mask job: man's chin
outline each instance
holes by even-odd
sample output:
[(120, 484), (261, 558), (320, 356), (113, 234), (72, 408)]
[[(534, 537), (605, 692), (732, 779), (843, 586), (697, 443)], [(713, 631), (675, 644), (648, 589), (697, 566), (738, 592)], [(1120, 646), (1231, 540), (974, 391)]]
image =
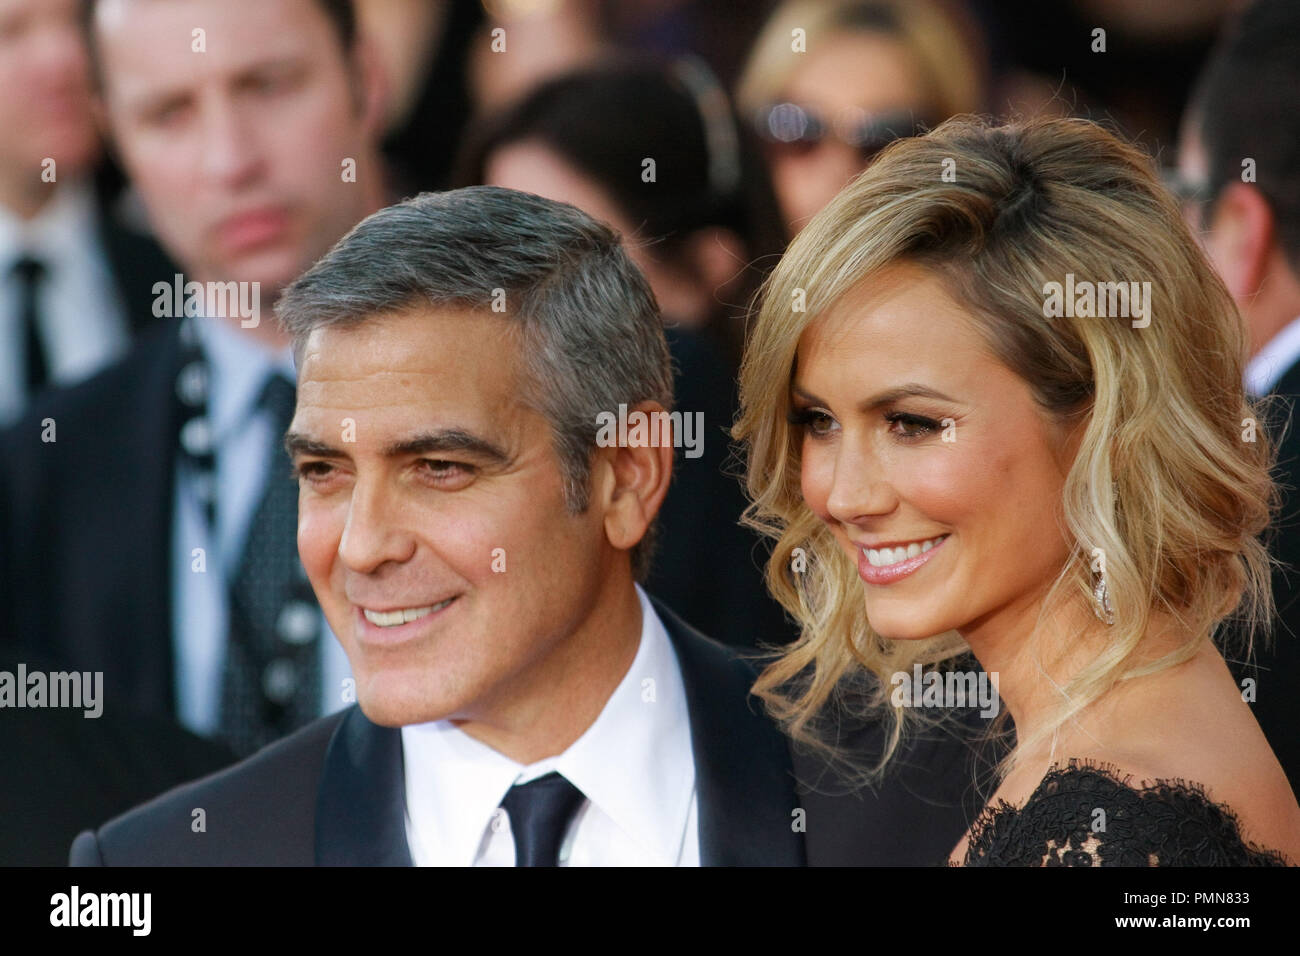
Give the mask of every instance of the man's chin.
[(413, 689), (375, 686), (362, 690), (359, 685), (357, 703), (364, 715), (374, 724), (392, 728), (427, 723), (447, 718), (455, 712), (454, 704), (433, 700), (427, 692), (422, 693)]

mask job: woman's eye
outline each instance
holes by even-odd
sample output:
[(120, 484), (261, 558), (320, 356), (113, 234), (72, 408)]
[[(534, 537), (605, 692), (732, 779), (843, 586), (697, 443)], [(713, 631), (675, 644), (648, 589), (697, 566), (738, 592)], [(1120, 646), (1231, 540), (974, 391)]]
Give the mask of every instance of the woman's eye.
[(915, 439), (924, 437), (940, 429), (940, 423), (926, 417), (896, 412), (885, 415), (885, 419), (889, 423), (891, 432), (899, 437), (906, 439)]
[(819, 409), (810, 408), (792, 410), (788, 417), (789, 423), (801, 428), (809, 435), (819, 438), (824, 437), (833, 432), (836, 426), (835, 419), (828, 413)]

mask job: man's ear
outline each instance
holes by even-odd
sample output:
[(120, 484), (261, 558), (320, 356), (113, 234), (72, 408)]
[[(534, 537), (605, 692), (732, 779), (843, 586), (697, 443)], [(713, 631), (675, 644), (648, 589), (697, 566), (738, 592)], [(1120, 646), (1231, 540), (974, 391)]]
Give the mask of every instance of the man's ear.
[(380, 59), (377, 45), (367, 35), (359, 34), (354, 41), (353, 61), (355, 92), (358, 107), (361, 111), (364, 129), (373, 142), (378, 143), (385, 134), (384, 124), (392, 89), (390, 78)]
[(1212, 258), (1231, 294), (1240, 301), (1248, 299), (1258, 291), (1267, 273), (1270, 253), (1275, 237), (1275, 223), (1273, 214), (1262, 193), (1253, 185), (1233, 181), (1226, 186), (1215, 203), (1209, 233), (1209, 244)]
[[(664, 408), (656, 402), (642, 402), (628, 409), (627, 443), (597, 449), (608, 467), (608, 480), (600, 484), (604, 514), (604, 528), (610, 544), (621, 550), (630, 550), (643, 538), (660, 509), (670, 483), (674, 453), (672, 424)], [(644, 415), (645, 426), (638, 431), (636, 426)]]

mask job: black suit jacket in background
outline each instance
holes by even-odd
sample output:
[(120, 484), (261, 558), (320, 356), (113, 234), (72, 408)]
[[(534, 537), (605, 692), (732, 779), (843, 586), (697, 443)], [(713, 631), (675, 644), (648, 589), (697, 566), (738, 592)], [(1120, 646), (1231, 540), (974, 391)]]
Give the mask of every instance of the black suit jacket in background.
[[(181, 411), (175, 387), (181, 356), (178, 325), (170, 321), (143, 338), (127, 357), (83, 383), (39, 395), (20, 420), (0, 435), (0, 639), (71, 669), (103, 671), (106, 708), (174, 719), (171, 570), (174, 475)], [(57, 441), (42, 442), (43, 420), (53, 419)]]
[[(176, 789), (76, 839), (70, 855), (71, 865), (411, 865), (404, 824), (404, 784), (400, 730), (373, 725), (356, 706), (319, 720), (225, 771)], [(655, 601), (679, 660), (687, 698), (696, 775), (701, 861), (703, 865), (801, 865), (820, 861), (807, 850), (814, 847), (831, 862), (939, 863), (915, 841), (919, 831), (947, 854), (966, 826), (966, 812), (957, 806), (941, 810), (908, 797), (905, 786), (882, 803), (821, 797), (806, 813), (807, 842), (795, 816), (806, 800), (796, 790), (788, 743), (749, 694), (755, 670), (733, 651), (699, 634)], [(874, 860), (852, 859), (850, 848), (871, 842), (873, 834), (890, 834), (887, 844), (873, 848)], [(207, 832), (192, 831), (195, 808), (204, 810)]]
[(740, 519), (747, 502), (738, 475), (742, 464), (733, 454), (729, 431), (737, 410), (735, 368), (712, 337), (688, 329), (668, 327), (666, 335), (673, 363), (675, 408), (688, 415), (703, 414), (702, 455), (687, 459), (683, 447), (675, 451), (672, 482), (657, 517), (658, 541), (645, 587), (693, 626), (725, 644), (748, 649), (784, 645), (797, 637), (797, 629), (786, 618), (782, 607), (769, 595), (763, 578), (768, 548), (756, 533), (740, 525)]
[(1270, 533), (1270, 552), (1282, 565), (1271, 575), (1276, 613), (1267, 647), (1256, 644), (1253, 662), (1232, 661), (1232, 669), (1239, 682), (1246, 677), (1256, 680), (1256, 700), (1250, 705), (1295, 792), (1300, 795), (1300, 426), (1295, 420), (1296, 405), (1300, 398), (1300, 364), (1294, 365), (1283, 375), (1271, 393), (1267, 427), (1278, 447), (1278, 461), (1274, 474), (1281, 488), (1280, 510)]
[[(87, 718), (81, 708), (0, 708), (0, 866), (62, 866), (66, 863), (69, 844), (78, 833), (185, 781), (230, 765), (236, 757), (223, 746), (197, 736), (163, 719), (142, 717), (109, 706), (98, 718)], [(26, 665), (27, 672), (60, 670), (27, 654), (0, 646), (0, 669), (15, 674), (19, 663)]]

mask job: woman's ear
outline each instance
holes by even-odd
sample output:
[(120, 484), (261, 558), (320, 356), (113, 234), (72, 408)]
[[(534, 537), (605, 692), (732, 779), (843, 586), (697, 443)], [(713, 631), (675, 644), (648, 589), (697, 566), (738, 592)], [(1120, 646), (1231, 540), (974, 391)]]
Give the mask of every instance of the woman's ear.
[(656, 402), (642, 402), (626, 410), (626, 429), (618, 422), (612, 428), (614, 443), (598, 449), (607, 462), (609, 478), (602, 486), (605, 531), (610, 544), (621, 550), (631, 550), (645, 535), (661, 507), (671, 479), (675, 438), (672, 421), (668, 412)]

